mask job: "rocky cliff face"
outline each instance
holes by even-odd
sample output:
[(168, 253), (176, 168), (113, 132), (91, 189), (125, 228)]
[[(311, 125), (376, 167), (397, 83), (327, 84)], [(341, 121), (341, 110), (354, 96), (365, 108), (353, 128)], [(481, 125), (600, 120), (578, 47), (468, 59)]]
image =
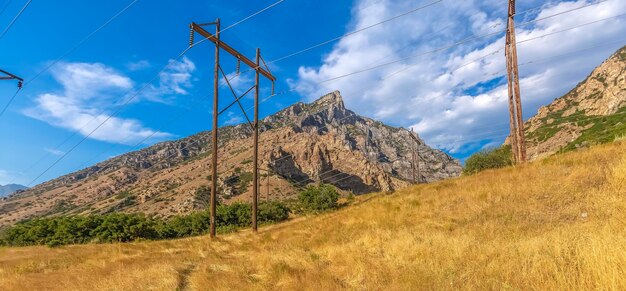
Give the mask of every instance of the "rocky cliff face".
[(588, 146), (593, 144), (609, 142), (626, 136), (626, 47), (623, 47), (600, 65), (583, 81), (572, 90), (548, 105), (540, 108), (537, 114), (525, 123), (528, 146), (528, 154), (531, 159), (542, 157), (561, 151), (566, 151)]
[[(262, 120), (260, 137), (261, 199), (282, 199), (293, 197), (301, 187), (317, 182), (330, 183), (343, 190), (358, 194), (376, 191), (392, 191), (415, 182), (425, 183), (458, 176), (462, 170), (459, 162), (442, 152), (428, 147), (418, 136), (404, 129), (391, 127), (377, 121), (360, 116), (345, 108), (340, 92), (333, 92), (310, 104), (298, 103)], [(211, 133), (204, 132), (176, 141), (160, 143), (142, 150), (123, 155), (71, 174), (41, 184), (29, 190), (0, 201), (0, 225), (14, 222), (28, 217), (64, 214), (106, 213), (112, 211), (145, 212), (166, 216), (185, 213), (205, 206), (208, 186)], [(226, 202), (250, 199), (252, 143), (251, 132), (247, 123), (242, 125), (220, 128), (219, 177), (220, 199)]]

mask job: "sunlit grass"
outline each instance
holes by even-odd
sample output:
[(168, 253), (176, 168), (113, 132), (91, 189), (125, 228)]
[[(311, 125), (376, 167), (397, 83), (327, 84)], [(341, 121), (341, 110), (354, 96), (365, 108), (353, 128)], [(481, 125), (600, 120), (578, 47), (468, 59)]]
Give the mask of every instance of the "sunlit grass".
[(626, 142), (556, 156), (520, 167), (486, 171), (476, 175), (405, 189), (389, 195), (379, 194), (361, 196), (354, 205), (335, 212), (303, 218), (262, 229), (255, 235), (247, 231), (222, 236), (214, 241), (202, 237), (168, 241), (122, 244), (86, 245), (57, 248), (37, 247), (0, 249), (0, 290), (277, 290), (327, 290), (346, 289), (369, 290), (455, 290), (459, 289), (566, 290), (626, 290)]

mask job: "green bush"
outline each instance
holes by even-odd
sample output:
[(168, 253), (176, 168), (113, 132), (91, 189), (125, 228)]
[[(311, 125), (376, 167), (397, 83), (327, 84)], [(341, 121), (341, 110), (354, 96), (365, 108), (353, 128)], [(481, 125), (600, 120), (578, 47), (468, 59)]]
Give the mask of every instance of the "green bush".
[[(139, 240), (172, 239), (207, 234), (210, 228), (210, 212), (206, 210), (183, 216), (177, 216), (167, 219), (146, 216), (142, 214), (113, 213), (102, 215), (78, 216), (66, 216), (36, 219), (21, 222), (0, 232), (0, 245), (14, 246), (45, 245), (52, 247), (70, 244), (80, 244), (94, 242), (106, 243), (113, 242), (127, 242)], [(251, 204), (234, 203), (230, 205), (218, 205), (216, 212), (216, 227), (221, 231), (230, 231), (251, 225)], [(282, 202), (259, 203), (259, 223), (275, 223), (288, 219), (290, 211)]]
[(513, 164), (511, 148), (510, 144), (496, 148), (492, 148), (483, 150), (476, 153), (471, 156), (466, 160), (465, 165), (463, 169), (463, 174), (468, 175), (474, 174), (488, 169), (492, 169), (505, 167)]
[(287, 220), (289, 217), (290, 209), (283, 203), (275, 201), (265, 202), (259, 204), (258, 215), (259, 222), (264, 223), (273, 223)]
[(326, 211), (338, 208), (338, 203), (339, 195), (335, 187), (331, 185), (327, 184), (320, 184), (316, 186), (310, 186), (306, 187), (303, 191), (299, 193), (298, 200), (300, 206), (304, 212), (317, 213)]

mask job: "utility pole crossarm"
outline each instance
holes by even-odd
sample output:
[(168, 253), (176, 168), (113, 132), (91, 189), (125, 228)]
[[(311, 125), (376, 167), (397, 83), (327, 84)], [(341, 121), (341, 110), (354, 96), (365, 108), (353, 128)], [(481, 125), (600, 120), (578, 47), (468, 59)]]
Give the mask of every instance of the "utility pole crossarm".
[(21, 78), (15, 75), (1, 69), (0, 68), (0, 72), (8, 76), (6, 77), (0, 77), (0, 79), (4, 80), (8, 80), (15, 79), (21, 82), (25, 81)]
[(253, 61), (249, 59), (227, 44), (223, 41), (218, 39), (212, 34), (193, 21), (190, 28), (192, 29), (210, 41), (219, 45), (219, 47), (223, 49), (232, 55), (236, 58), (252, 68), (259, 71), (259, 73), (267, 78), (273, 82), (277, 79), (269, 72), (265, 69), (259, 66)]

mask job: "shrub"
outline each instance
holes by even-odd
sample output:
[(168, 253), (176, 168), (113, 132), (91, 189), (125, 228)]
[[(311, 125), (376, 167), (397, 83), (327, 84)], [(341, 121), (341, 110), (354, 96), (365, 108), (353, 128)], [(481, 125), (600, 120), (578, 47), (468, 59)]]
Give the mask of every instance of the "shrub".
[(336, 209), (338, 205), (339, 194), (334, 186), (326, 184), (320, 184), (316, 186), (309, 186), (303, 191), (299, 193), (298, 200), (301, 208), (306, 212), (315, 213)]
[[(17, 246), (40, 245), (47, 245), (53, 247), (70, 244), (80, 244), (92, 242), (127, 242), (139, 240), (169, 239), (200, 235), (208, 233), (210, 226), (210, 215), (208, 210), (181, 216), (175, 216), (167, 220), (138, 214), (114, 213), (102, 215), (78, 216), (65, 216), (36, 219), (21, 222), (5, 229), (0, 234), (0, 245)], [(230, 205), (218, 205), (216, 213), (216, 227), (223, 232), (230, 231), (251, 225), (251, 205), (243, 203), (234, 203)], [(289, 208), (279, 201), (259, 204), (259, 223), (273, 223), (286, 220), (289, 216)]]
[(283, 203), (275, 201), (265, 202), (259, 204), (258, 213), (258, 218), (260, 223), (270, 223), (283, 221), (289, 218), (290, 209)]
[(466, 160), (465, 165), (463, 169), (463, 174), (468, 175), (474, 174), (488, 169), (492, 169), (505, 167), (513, 164), (512, 158), (511, 145), (507, 145), (496, 148), (492, 148), (483, 150), (476, 153), (471, 156)]

